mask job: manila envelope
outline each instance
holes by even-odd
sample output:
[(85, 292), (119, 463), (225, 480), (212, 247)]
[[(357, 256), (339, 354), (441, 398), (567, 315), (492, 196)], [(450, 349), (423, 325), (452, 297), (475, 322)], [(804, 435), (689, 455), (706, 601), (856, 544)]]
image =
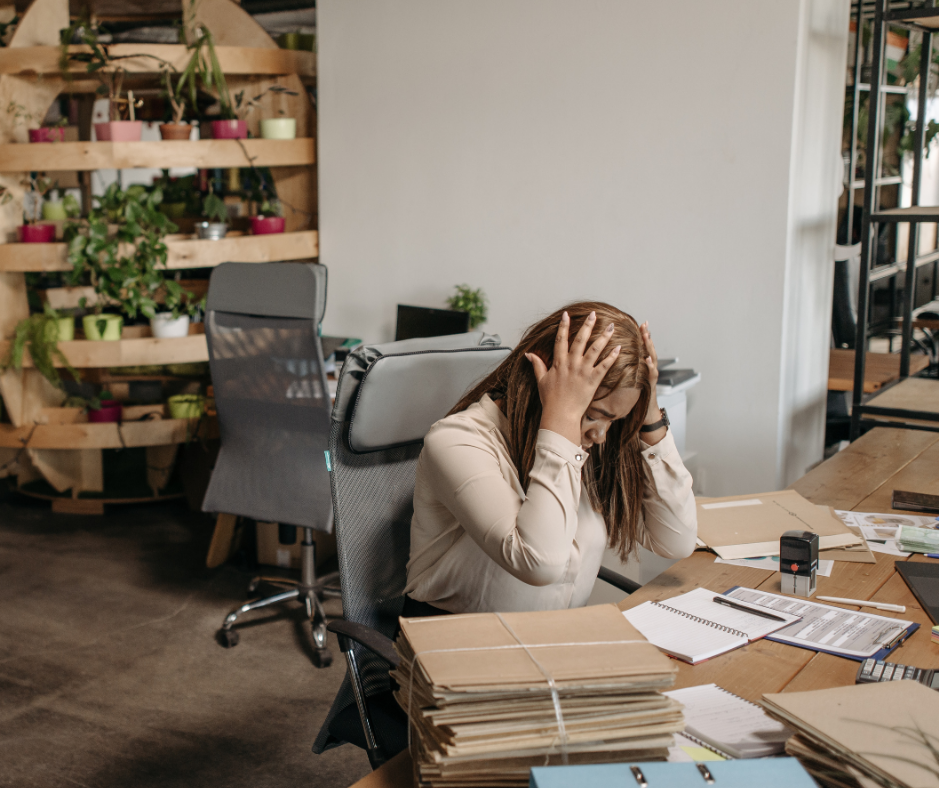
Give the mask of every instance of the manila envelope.
[(862, 538), (855, 534), (840, 520), (792, 490), (697, 500), (698, 536), (712, 550), (725, 559), (747, 558), (779, 554), (779, 539), (788, 530), (811, 531), (819, 535), (819, 550), (864, 545)]

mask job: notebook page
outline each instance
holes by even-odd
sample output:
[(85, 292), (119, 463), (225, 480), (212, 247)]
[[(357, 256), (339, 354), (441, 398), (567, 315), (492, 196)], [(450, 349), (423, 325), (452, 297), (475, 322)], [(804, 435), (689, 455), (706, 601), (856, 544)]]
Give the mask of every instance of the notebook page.
[(783, 752), (785, 742), (793, 733), (790, 729), (770, 717), (760, 708), (712, 684), (707, 684), (662, 693), (683, 704), (687, 731), (702, 740), (737, 757), (758, 757)]
[[(661, 601), (666, 605), (690, 614), (722, 625), (746, 633), (749, 640), (759, 639), (798, 620), (800, 616), (777, 610), (768, 611), (786, 620), (781, 622), (766, 618), (719, 604), (713, 601), (716, 596), (723, 595), (703, 588), (697, 588), (688, 593)], [(742, 600), (742, 604), (748, 604)]]
[(665, 652), (689, 662), (695, 663), (747, 644), (747, 639), (708, 625), (694, 621), (650, 602), (646, 602), (638, 606), (623, 612), (626, 619), (651, 642)]

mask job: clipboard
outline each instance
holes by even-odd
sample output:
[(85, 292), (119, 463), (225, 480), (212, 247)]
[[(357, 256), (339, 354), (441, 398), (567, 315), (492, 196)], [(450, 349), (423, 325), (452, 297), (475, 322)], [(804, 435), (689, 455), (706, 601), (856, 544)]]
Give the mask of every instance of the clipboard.
[[(802, 644), (783, 639), (773, 634), (767, 635), (765, 639), (787, 645), (861, 662), (867, 659), (883, 660), (895, 649), (902, 644), (920, 627), (919, 623), (913, 622), (905, 630), (894, 636), (892, 642), (873, 654), (862, 656), (850, 655), (841, 651), (828, 649), (818, 644), (810, 643)], [(806, 601), (823, 607), (845, 612), (845, 608), (841, 608), (808, 598)], [(736, 586), (727, 590), (723, 595), (729, 595), (739, 588), (747, 588), (740, 586)], [(777, 597), (784, 597), (780, 594), (771, 594)], [(746, 589), (754, 591), (756, 589)]]

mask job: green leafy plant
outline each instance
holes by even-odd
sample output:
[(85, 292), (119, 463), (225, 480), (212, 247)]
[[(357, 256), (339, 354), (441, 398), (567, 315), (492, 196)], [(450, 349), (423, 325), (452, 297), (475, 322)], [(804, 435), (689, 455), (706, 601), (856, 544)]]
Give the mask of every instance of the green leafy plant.
[(223, 199), (210, 190), (203, 200), (202, 207), (202, 215), (207, 221), (221, 223), (228, 223), (228, 212), (227, 207)]
[(45, 177), (40, 173), (32, 172), (20, 182), (25, 190), (23, 198), (23, 210), (24, 224), (33, 225), (42, 220), (42, 205), (47, 197), (55, 188), (55, 184), (52, 180)]
[(0, 47), (6, 47), (16, 28), (20, 20), (18, 15), (14, 15), (9, 21), (0, 23)]
[(192, 318), (201, 309), (205, 307), (206, 301), (205, 297), (197, 301), (193, 300), (193, 294), (183, 288), (179, 282), (173, 279), (165, 279), (165, 286), (163, 310), (170, 312), (173, 320), (185, 314)]
[(0, 363), (0, 369), (23, 369), (24, 351), (28, 350), (34, 367), (54, 386), (64, 390), (64, 385), (56, 364), (57, 361), (76, 381), (80, 379), (78, 373), (70, 364), (58, 346), (58, 321), (61, 316), (46, 303), (43, 312), (31, 315), (18, 323), (6, 355)]
[(292, 91), (280, 85), (274, 85), (267, 88), (257, 95), (250, 98), (246, 98), (245, 90), (239, 91), (234, 97), (234, 103), (226, 110), (225, 104), (221, 104), (224, 118), (231, 119), (245, 120), (260, 104), (260, 100), (269, 93), (293, 96), (299, 95), (296, 91)]
[(251, 167), (248, 171), (248, 199), (256, 205), (257, 215), (266, 217), (283, 216), (282, 204), (278, 197), (275, 182), (269, 168), (261, 168)]
[(486, 321), (488, 314), (488, 308), (487, 299), (482, 288), (472, 289), (468, 284), (455, 285), (455, 294), (447, 299), (448, 306), (454, 310), (465, 311), (469, 313), (469, 325), (472, 330)]
[[(178, 229), (159, 209), (163, 196), (161, 189), (134, 185), (123, 192), (115, 182), (99, 197), (87, 217), (67, 224), (65, 234), (71, 271), (66, 277), (70, 285), (91, 284), (97, 296), (94, 306), (95, 314), (100, 314), (106, 305), (117, 304), (131, 320), (139, 314), (152, 318), (159, 309), (158, 297), (168, 283), (165, 276), (167, 250), (163, 236)], [(175, 288), (166, 287), (167, 294)]]
[[(68, 81), (72, 81), (70, 68), (73, 63), (84, 63), (86, 72), (100, 81), (96, 93), (109, 99), (111, 121), (121, 121), (122, 107), (126, 110), (129, 120), (135, 120), (135, 109), (141, 107), (143, 102), (134, 98), (133, 91), (127, 91), (126, 98), (122, 97), (123, 87), (126, 71), (121, 65), (121, 61), (145, 58), (155, 61), (161, 70), (175, 72), (173, 65), (160, 57), (147, 53), (133, 53), (117, 56), (111, 55), (108, 44), (101, 41), (103, 32), (97, 23), (86, 15), (60, 31), (60, 49), (59, 66), (63, 76)], [(89, 51), (73, 52), (69, 48), (73, 41), (85, 45)]]
[(177, 75), (172, 74), (169, 69), (164, 69), (164, 82), (173, 113), (173, 122), (180, 123), (188, 105), (193, 114), (198, 113), (198, 96), (200, 84), (208, 91), (217, 95), (224, 117), (234, 117), (232, 102), (224, 73), (218, 60), (212, 35), (208, 29), (194, 20), (196, 2), (191, 2), (184, 12), (185, 16), (179, 25), (179, 40), (190, 53), (190, 58), (182, 72)]

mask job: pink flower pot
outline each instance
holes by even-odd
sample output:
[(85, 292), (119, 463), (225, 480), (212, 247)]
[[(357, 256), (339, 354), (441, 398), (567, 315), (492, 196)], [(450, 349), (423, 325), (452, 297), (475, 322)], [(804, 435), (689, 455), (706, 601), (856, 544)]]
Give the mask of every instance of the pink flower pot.
[(285, 218), (275, 216), (271, 217), (251, 216), (252, 235), (284, 233), (285, 229)]
[(44, 127), (37, 129), (31, 129), (28, 131), (30, 143), (59, 142), (64, 141), (64, 129), (61, 127), (55, 127), (51, 128)]
[(142, 121), (112, 121), (110, 122), (94, 124), (97, 141), (112, 141), (117, 142), (140, 141), (142, 132)]
[(244, 120), (220, 120), (211, 122), (212, 135), (214, 139), (247, 139), (247, 122)]
[(19, 229), (22, 243), (51, 243), (55, 242), (56, 228), (54, 224), (37, 224), (35, 225), (22, 225)]
[(122, 413), (122, 407), (120, 402), (116, 400), (102, 400), (100, 409), (88, 408), (88, 421), (94, 423), (107, 423), (120, 421)]

